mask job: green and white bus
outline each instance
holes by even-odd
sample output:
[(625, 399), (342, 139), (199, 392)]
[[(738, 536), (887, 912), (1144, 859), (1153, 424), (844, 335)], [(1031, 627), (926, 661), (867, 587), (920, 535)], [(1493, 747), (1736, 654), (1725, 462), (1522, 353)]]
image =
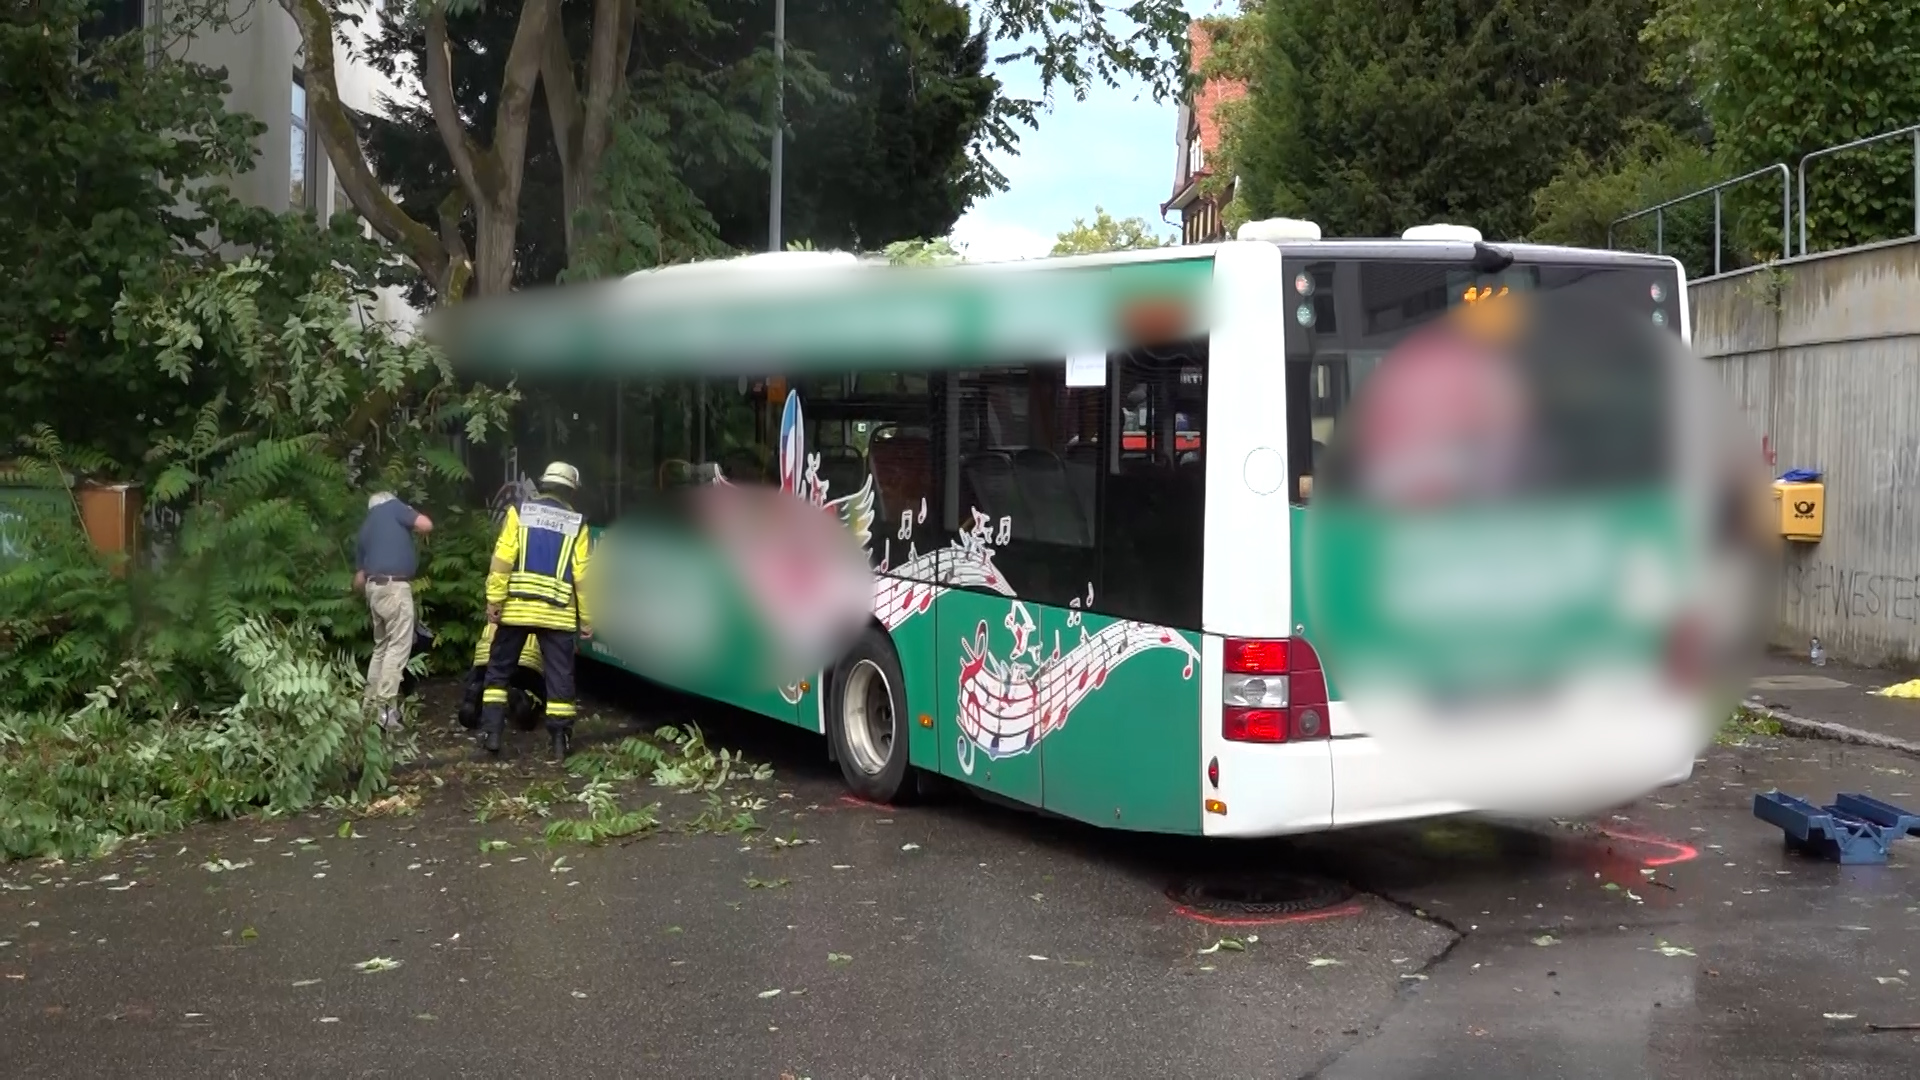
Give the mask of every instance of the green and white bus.
[[(1667, 465), (1686, 422), (1662, 364), (1577, 354), (1554, 377), (1579, 391), (1546, 404), (1565, 441), (1604, 443), (1603, 468), (1548, 498), (1483, 501), (1398, 517), (1316, 499), (1313, 482), (1366, 378), (1411, 335), (1467, 305), (1516, 291), (1589, 300), (1681, 347), (1690, 326), (1683, 269), (1669, 257), (1484, 242), (1471, 230), (1435, 226), (1391, 240), (1324, 240), (1309, 222), (1258, 222), (1223, 244), (947, 269), (952, 281), (1012, 282), (1018, 295), (1046, 297), (1053, 281), (1150, 280), (1205, 301), (1205, 332), (1102, 353), (990, 359), (974, 344), (890, 366), (872, 337), (899, 306), (828, 255), (761, 256), (697, 267), (704, 296), (721, 295), (768, 266), (820, 265), (852, 281), (811, 329), (814, 360), (783, 374), (744, 362), (695, 379), (604, 367), (518, 437), (519, 453), (564, 456), (581, 467), (605, 518), (686, 476), (775, 485), (839, 513), (865, 546), (877, 576), (870, 627), (836, 665), (782, 688), (647, 669), (592, 640), (591, 658), (822, 735), (854, 793), (881, 802), (906, 797), (920, 770), (1094, 826), (1212, 836), (1269, 836), (1452, 813), (1572, 814), (1618, 804), (1687, 777), (1704, 742), (1711, 695), (1685, 658), (1697, 622), (1687, 582), (1706, 546)], [(711, 321), (696, 335), (668, 325), (686, 305), (627, 312), (609, 294), (512, 344), (509, 321), (468, 331), (513, 364), (529, 350), (609, 342), (612, 321), (633, 341), (698, 340), (701, 354), (765, 355), (764, 330), (750, 318)], [(689, 275), (661, 271), (621, 283), (637, 293)]]

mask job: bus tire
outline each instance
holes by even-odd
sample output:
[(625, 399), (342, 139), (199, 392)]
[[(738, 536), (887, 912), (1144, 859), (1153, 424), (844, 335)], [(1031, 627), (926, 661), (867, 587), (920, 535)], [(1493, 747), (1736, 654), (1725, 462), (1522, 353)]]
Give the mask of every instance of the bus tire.
[(887, 634), (870, 626), (834, 671), (828, 719), (831, 749), (849, 787), (861, 798), (884, 803), (900, 802), (913, 793), (913, 778), (909, 760), (909, 727), (902, 672)]

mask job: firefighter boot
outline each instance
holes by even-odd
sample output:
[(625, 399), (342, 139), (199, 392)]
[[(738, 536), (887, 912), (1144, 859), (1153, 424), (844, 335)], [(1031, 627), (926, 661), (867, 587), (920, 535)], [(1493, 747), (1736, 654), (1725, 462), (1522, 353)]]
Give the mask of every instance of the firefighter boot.
[(505, 725), (505, 705), (490, 703), (484, 707), (481, 717), (479, 743), (482, 749), (491, 754), (500, 753)]
[(557, 763), (563, 763), (570, 752), (571, 746), (571, 740), (570, 729), (553, 729), (550, 733), (550, 758)]

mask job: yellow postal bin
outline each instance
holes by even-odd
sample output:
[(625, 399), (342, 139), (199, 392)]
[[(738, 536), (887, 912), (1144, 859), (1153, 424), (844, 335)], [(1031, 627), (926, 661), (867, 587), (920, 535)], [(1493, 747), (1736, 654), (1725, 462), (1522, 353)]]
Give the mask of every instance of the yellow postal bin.
[(1824, 485), (1820, 482), (1796, 482), (1776, 481), (1774, 485), (1775, 501), (1778, 512), (1780, 535), (1789, 540), (1811, 542), (1822, 538), (1824, 527)]

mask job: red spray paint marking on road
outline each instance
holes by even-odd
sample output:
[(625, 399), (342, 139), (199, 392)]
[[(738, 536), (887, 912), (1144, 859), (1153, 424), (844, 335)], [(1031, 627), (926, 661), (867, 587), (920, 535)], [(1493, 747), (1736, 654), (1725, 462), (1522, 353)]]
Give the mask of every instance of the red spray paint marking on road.
[(1605, 841), (1577, 840), (1565, 844), (1574, 863), (1594, 872), (1599, 879), (1616, 885), (1641, 902), (1664, 908), (1673, 902), (1675, 894), (1653, 881), (1649, 872), (1697, 859), (1699, 853), (1692, 846), (1673, 840), (1601, 826), (1594, 833)]
[[(842, 806), (862, 809), (886, 811), (894, 809), (884, 804), (864, 799), (851, 795), (841, 795), (837, 801)], [(820, 810), (832, 810), (841, 809), (840, 805), (839, 806), (821, 807)]]
[(1254, 917), (1227, 917), (1207, 915), (1184, 905), (1174, 904), (1175, 913), (1192, 920), (1212, 925), (1235, 927), (1255, 927), (1314, 921), (1358, 915), (1364, 910), (1362, 904), (1355, 900), (1337, 908), (1282, 916)]
[(1647, 868), (1658, 868), (1690, 861), (1698, 858), (1698, 851), (1690, 845), (1669, 839), (1643, 835), (1605, 827), (1597, 830), (1600, 834), (1619, 841), (1644, 845), (1660, 850), (1662, 854), (1658, 857), (1642, 858), (1641, 865)]

